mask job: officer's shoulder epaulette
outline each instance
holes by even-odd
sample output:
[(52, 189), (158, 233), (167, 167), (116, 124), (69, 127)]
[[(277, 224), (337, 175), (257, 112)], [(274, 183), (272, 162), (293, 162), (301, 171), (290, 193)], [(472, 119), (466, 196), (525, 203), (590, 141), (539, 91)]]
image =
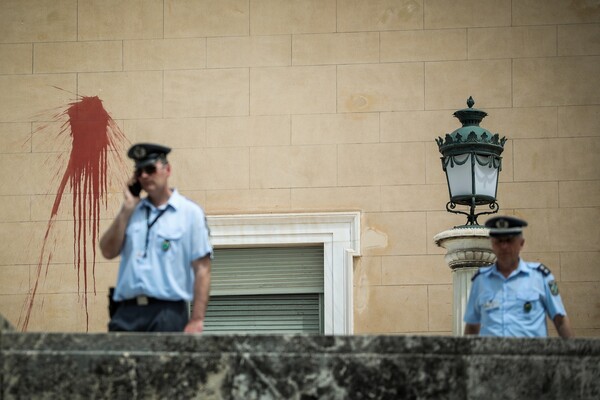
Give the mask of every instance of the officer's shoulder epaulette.
[(491, 270), (491, 266), (489, 267), (480, 267), (476, 273), (475, 273), (471, 279), (471, 281), (473, 281), (480, 275), (490, 271)]
[(536, 270), (542, 273), (544, 277), (545, 277), (551, 274), (551, 272), (548, 267), (547, 267), (543, 264), (540, 263), (536, 268)]

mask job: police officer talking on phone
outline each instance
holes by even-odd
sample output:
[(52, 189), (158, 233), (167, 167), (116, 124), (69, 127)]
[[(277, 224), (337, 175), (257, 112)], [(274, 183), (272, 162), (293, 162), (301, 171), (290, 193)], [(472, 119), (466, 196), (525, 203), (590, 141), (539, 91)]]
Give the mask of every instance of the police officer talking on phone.
[(552, 321), (559, 335), (564, 338), (573, 337), (573, 333), (563, 305), (555, 278), (547, 267), (537, 262), (527, 262), (519, 257), (525, 241), (521, 230), (528, 225), (526, 221), (510, 216), (500, 216), (488, 220), (485, 225), (489, 231), (493, 251), (497, 259), (493, 265), (479, 269), (472, 279), (472, 285), (465, 313), (465, 335), (516, 337), (546, 337), (548, 333), (546, 323), (546, 314)]
[[(209, 232), (204, 212), (199, 206), (183, 196), (175, 189), (169, 187), (168, 180), (171, 174), (171, 165), (166, 160), (171, 148), (156, 144), (140, 143), (129, 148), (128, 155), (135, 163), (135, 172), (124, 192), (124, 200), (117, 216), (100, 240), (100, 246), (103, 256), (109, 259), (121, 256), (117, 283), (111, 298), (112, 315), (108, 327), (110, 331), (159, 332), (172, 332), (201, 333), (204, 328), (204, 319), (209, 297), (212, 248), (209, 238)], [(188, 302), (192, 302), (192, 315), (188, 311)], [(140, 198), (141, 190), (147, 192), (147, 197)]]

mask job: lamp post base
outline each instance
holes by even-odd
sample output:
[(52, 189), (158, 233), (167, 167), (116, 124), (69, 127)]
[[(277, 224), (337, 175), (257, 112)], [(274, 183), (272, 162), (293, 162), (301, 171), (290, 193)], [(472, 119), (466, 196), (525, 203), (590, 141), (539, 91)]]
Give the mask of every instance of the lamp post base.
[(487, 266), (495, 262), (495, 256), (492, 251), (488, 233), (488, 228), (476, 227), (460, 227), (451, 229), (437, 234), (434, 238), (435, 244), (447, 250), (445, 261), (452, 270), (453, 274), (453, 336), (462, 336), (464, 331), (464, 325), (463, 317), (471, 286), (471, 278), (477, 271), (479, 267)]

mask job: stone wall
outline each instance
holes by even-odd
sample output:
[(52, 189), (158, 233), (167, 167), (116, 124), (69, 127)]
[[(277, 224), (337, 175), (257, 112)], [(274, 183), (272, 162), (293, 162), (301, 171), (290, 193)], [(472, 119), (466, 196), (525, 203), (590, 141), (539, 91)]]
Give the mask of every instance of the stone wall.
[(2, 394), (4, 400), (25, 398), (40, 399), (64, 398), (73, 399), (244, 399), (433, 399), (482, 400), (505, 399), (533, 400), (596, 399), (600, 396), (600, 341), (593, 339), (514, 339), (405, 336), (198, 336), (175, 334), (79, 334), (3, 332), (0, 337)]

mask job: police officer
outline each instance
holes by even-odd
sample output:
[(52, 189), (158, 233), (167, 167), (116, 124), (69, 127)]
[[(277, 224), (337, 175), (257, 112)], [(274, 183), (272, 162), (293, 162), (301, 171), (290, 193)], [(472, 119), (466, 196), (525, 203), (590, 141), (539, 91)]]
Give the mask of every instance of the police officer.
[[(138, 143), (129, 148), (128, 155), (135, 163), (135, 172), (124, 192), (124, 200), (117, 216), (100, 241), (100, 247), (104, 258), (111, 259), (121, 255), (118, 279), (112, 298), (115, 310), (109, 323), (109, 331), (151, 331), (201, 333), (204, 328), (204, 318), (209, 296), (212, 249), (204, 212), (200, 207), (180, 194), (177, 190), (169, 187), (168, 180), (171, 174), (171, 167), (166, 158), (171, 149), (162, 145), (147, 143)], [(189, 318), (188, 302), (193, 302), (192, 314)], [(139, 198), (142, 189), (147, 193), (147, 198)]]
[(528, 224), (523, 220), (509, 216), (498, 216), (487, 221), (484, 226), (488, 227), (493, 251), (497, 258), (496, 263), (488, 267), (480, 268), (473, 278), (465, 315), (465, 335), (524, 337), (546, 337), (548, 333), (546, 323), (546, 314), (553, 322), (559, 335), (564, 338), (572, 337), (573, 333), (560, 296), (558, 286), (550, 270), (542, 264), (535, 262), (526, 262), (519, 257), (524, 243), (522, 231)]

